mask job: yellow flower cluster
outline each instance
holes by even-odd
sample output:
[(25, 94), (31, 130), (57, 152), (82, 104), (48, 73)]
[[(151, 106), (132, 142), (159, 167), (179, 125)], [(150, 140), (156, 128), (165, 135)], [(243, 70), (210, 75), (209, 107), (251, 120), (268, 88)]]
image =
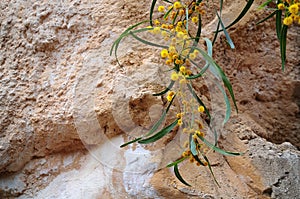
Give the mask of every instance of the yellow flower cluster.
[[(173, 70), (169, 78), (178, 85), (178, 90), (173, 91), (169, 91), (166, 98), (169, 102), (173, 100), (176, 91), (177, 95), (183, 106), (183, 112), (177, 114), (177, 125), (183, 127), (183, 132), (193, 136), (198, 152), (204, 153), (201, 142), (198, 136), (204, 137), (202, 122), (197, 119), (195, 115), (201, 116), (200, 114), (204, 112), (204, 106), (198, 106), (198, 102), (193, 98), (187, 97), (190, 93), (184, 90), (185, 86), (189, 83), (188, 77), (192, 76), (192, 63), (195, 62), (200, 53), (193, 45), (194, 39), (190, 37), (189, 26), (198, 26), (199, 16), (205, 14), (204, 3), (198, 3), (194, 0), (180, 1), (163, 1), (165, 5), (159, 5), (157, 9), (160, 17), (157, 19), (153, 20), (153, 26), (147, 27), (149, 28), (149, 32), (157, 35), (161, 35), (167, 44), (160, 52), (160, 56), (168, 67)], [(199, 159), (196, 161), (189, 148), (190, 142), (183, 144), (187, 147), (187, 151), (183, 152), (182, 157), (189, 157), (190, 162), (196, 162), (196, 164), (200, 166)], [(207, 165), (207, 161), (201, 160), (202, 165)], [(170, 3), (169, 6), (165, 6), (166, 2)]]
[(300, 2), (299, 4), (298, 0), (290, 1), (292, 0), (285, 0), (287, 1), (283, 1), (283, 3), (279, 3), (277, 6), (278, 9), (284, 11), (285, 11), (285, 18), (283, 20), (283, 24), (289, 26), (293, 24), (294, 23), (296, 23), (300, 24), (300, 12), (299, 14), (300, 8)]

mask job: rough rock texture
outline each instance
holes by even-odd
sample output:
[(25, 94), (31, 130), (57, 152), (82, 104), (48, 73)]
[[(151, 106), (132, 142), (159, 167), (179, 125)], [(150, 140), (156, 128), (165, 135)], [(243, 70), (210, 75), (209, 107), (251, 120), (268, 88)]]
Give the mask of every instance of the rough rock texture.
[[(254, 5), (251, 13), (236, 26), (230, 29), (231, 36), (236, 45), (236, 50), (229, 50), (221, 34), (213, 55), (218, 63), (223, 67), (233, 84), (240, 111), (224, 128), (219, 142), (220, 146), (233, 151), (244, 151), (245, 155), (237, 158), (225, 157), (214, 153), (210, 154), (214, 172), (222, 188), (217, 187), (207, 169), (184, 163), (180, 168), (185, 179), (195, 186), (188, 188), (176, 180), (171, 170), (164, 168), (167, 163), (175, 159), (180, 150), (177, 145), (178, 137), (173, 134), (153, 146), (142, 147), (134, 145), (123, 150), (118, 149), (121, 143), (147, 131), (160, 114), (160, 109), (166, 102), (159, 97), (152, 97), (150, 90), (159, 90), (167, 83), (163, 79), (160, 61), (148, 47), (127, 39), (120, 45), (119, 54), (123, 68), (119, 67), (114, 57), (109, 56), (109, 51), (113, 42), (125, 28), (134, 23), (146, 19), (150, 3), (138, 1), (83, 1), (14, 1), (0, 1), (0, 56), (0, 198), (229, 198), (297, 198), (300, 194), (298, 187), (300, 183), (300, 137), (299, 44), (299, 25), (289, 32), (288, 45), (288, 61), (285, 73), (280, 70), (279, 43), (274, 41), (276, 37), (272, 20), (256, 27), (255, 22), (267, 15), (255, 10), (259, 2)], [(223, 16), (224, 23), (229, 23), (238, 14), (232, 11), (234, 7), (243, 7), (245, 1), (226, 1)], [(207, 24), (202, 33), (210, 38), (217, 19), (208, 24), (214, 18), (210, 14), (202, 21)], [(156, 149), (167, 143), (166, 149)]]

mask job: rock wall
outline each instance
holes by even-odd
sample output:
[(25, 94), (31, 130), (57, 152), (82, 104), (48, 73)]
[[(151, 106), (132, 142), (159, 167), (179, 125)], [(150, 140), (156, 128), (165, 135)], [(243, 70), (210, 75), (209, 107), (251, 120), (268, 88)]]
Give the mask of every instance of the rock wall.
[[(207, 169), (190, 164), (180, 166), (183, 175), (194, 187), (186, 187), (176, 180), (172, 171), (164, 167), (170, 161), (176, 159), (178, 149), (175, 134), (150, 147), (134, 146), (123, 150), (119, 149), (119, 145), (132, 137), (147, 131), (159, 116), (159, 111), (165, 102), (161, 98), (151, 96), (151, 91), (161, 89), (166, 83), (162, 74), (164, 69), (160, 65), (159, 60), (149, 48), (131, 40), (124, 40), (118, 52), (123, 68), (119, 66), (114, 57), (109, 55), (111, 45), (121, 32), (130, 25), (147, 18), (150, 2), (122, 1), (79, 1), (30, 1), (15, 0), (0, 2), (1, 35), (0, 82), (0, 198), (259, 198), (296, 198), (300, 195), (298, 185), (300, 180), (299, 143), (300, 118), (299, 113), (300, 100), (299, 87), (299, 26), (294, 26), (288, 37), (288, 60), (285, 73), (280, 70), (279, 44), (276, 39), (273, 19), (256, 27), (255, 22), (267, 15), (255, 9), (260, 2), (256, 2), (251, 11), (240, 24), (230, 29), (231, 36), (236, 45), (236, 50), (229, 50), (221, 34), (214, 52), (214, 57), (231, 79), (240, 110), (223, 129), (219, 144), (229, 150), (247, 152), (239, 158), (225, 157), (212, 153), (211, 160), (216, 177), (222, 186), (218, 189)], [(236, 15), (233, 11), (234, 7), (242, 8), (244, 1), (226, 1), (223, 16), (225, 23), (231, 22)], [(203, 22), (207, 24), (202, 33), (210, 38), (217, 21), (209, 13)], [(199, 90), (204, 89), (198, 84), (194, 84)]]

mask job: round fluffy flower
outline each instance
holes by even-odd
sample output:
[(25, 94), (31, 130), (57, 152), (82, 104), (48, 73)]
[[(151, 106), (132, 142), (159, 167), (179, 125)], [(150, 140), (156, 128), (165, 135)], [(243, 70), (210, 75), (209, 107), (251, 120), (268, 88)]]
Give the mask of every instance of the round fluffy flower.
[(177, 73), (175, 72), (174, 71), (171, 75), (171, 80), (175, 81), (178, 80), (179, 77)]
[(203, 113), (205, 109), (204, 110), (204, 106), (199, 106), (198, 109), (199, 112), (202, 113)]
[(158, 9), (159, 12), (164, 12), (165, 11), (165, 7), (163, 6), (159, 6)]
[(299, 10), (298, 5), (296, 4), (292, 4), (294, 5), (289, 6), (289, 12), (295, 15), (297, 15)]
[(285, 9), (285, 5), (283, 3), (279, 3), (277, 6), (279, 10), (284, 10)]
[(283, 22), (285, 26), (286, 25), (288, 26), (291, 25), (293, 23), (293, 19), (290, 15), (289, 17), (284, 18)]
[(174, 3), (174, 8), (176, 9), (180, 9), (182, 6), (180, 2), (178, 1)]
[(197, 23), (198, 21), (198, 17), (194, 16), (196, 17), (192, 17), (192, 21), (193, 23)]
[(181, 71), (179, 72), (185, 73), (186, 71), (186, 70), (185, 66), (181, 66), (179, 70)]
[(164, 58), (168, 57), (169, 53), (168, 55), (168, 50), (167, 49), (163, 49), (161, 52), (161, 57)]

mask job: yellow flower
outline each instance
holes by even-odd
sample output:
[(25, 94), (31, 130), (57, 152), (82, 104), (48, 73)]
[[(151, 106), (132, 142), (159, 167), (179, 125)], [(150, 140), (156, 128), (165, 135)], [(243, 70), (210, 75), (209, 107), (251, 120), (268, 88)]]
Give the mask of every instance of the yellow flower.
[(160, 25), (160, 24), (159, 20), (155, 19), (157, 20), (154, 20), (154, 24), (156, 25)]
[(179, 11), (179, 15), (184, 15), (185, 14), (185, 10), (183, 9), (182, 9)]
[(182, 124), (182, 119), (178, 119), (177, 125), (178, 124), (180, 127)]
[(165, 11), (165, 7), (163, 6), (159, 6), (158, 9), (159, 12), (164, 12)]
[(184, 33), (182, 32), (178, 32), (177, 35), (178, 38), (183, 38), (184, 37)]
[(296, 15), (298, 14), (299, 9), (297, 4), (292, 4), (294, 5), (289, 6), (289, 12)]
[(169, 35), (166, 31), (162, 31), (161, 34), (163, 37), (168, 37)]
[(279, 10), (284, 10), (285, 9), (285, 5), (283, 3), (279, 3), (277, 7), (278, 7)]
[(167, 49), (163, 49), (161, 52), (161, 57), (164, 58), (168, 57), (169, 54)]
[(199, 112), (202, 113), (203, 113), (205, 109), (204, 110), (204, 106), (199, 106), (198, 109)]
[(179, 70), (181, 71), (179, 72), (185, 73), (186, 71), (186, 70), (185, 66), (181, 66)]
[(192, 21), (193, 23), (197, 23), (198, 21), (198, 17), (194, 16), (196, 17), (192, 17)]
[(177, 59), (175, 60), (175, 64), (180, 64), (181, 62), (181, 60)]
[(170, 91), (169, 90), (168, 95), (173, 96), (175, 95), (175, 92), (174, 91)]
[(169, 65), (172, 63), (172, 60), (168, 59), (167, 61), (166, 59), (166, 64)]
[(176, 9), (180, 9), (182, 6), (180, 2), (178, 1), (174, 3), (174, 8)]
[(153, 33), (156, 34), (160, 33), (160, 27), (156, 27), (153, 29)]
[(192, 60), (194, 60), (196, 57), (195, 53), (191, 53), (190, 55), (189, 53), (189, 58)]
[(175, 72), (174, 71), (171, 75), (171, 80), (175, 81), (178, 80), (179, 77), (177, 73)]
[(285, 26), (286, 25), (288, 26), (291, 25), (293, 23), (293, 19), (290, 15), (289, 17), (284, 18), (283, 22)]
[(168, 101), (171, 101), (173, 98), (173, 96), (168, 95), (167, 98)]
[(196, 135), (199, 136), (204, 137), (204, 133), (200, 131), (195, 131)]
[(176, 50), (175, 46), (170, 46), (169, 49), (170, 52), (176, 52)]

